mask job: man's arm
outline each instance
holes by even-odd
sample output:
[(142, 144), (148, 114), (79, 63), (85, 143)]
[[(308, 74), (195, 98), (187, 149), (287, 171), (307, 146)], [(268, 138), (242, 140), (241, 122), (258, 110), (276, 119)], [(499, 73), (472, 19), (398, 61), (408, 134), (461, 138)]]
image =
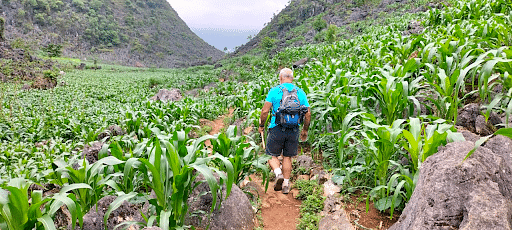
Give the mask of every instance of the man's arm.
[(300, 138), (302, 141), (306, 141), (307, 140), (308, 132), (309, 127), (311, 119), (311, 110), (312, 109), (308, 108), (308, 112), (305, 114), (303, 126), (302, 131), (300, 137)]
[(268, 117), (269, 112), (273, 104), (267, 101), (266, 101), (262, 109), (260, 117), (260, 120), (259, 125), (260, 123), (259, 132), (262, 133), (263, 133), (264, 127), (261, 127), (262, 123), (264, 126), (266, 122)]

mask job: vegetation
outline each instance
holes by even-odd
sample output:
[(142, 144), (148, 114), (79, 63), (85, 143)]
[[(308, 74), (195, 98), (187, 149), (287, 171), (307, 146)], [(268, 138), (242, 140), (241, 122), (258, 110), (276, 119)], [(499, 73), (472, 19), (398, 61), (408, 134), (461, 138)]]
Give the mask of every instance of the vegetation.
[(322, 186), (318, 184), (316, 180), (297, 180), (294, 185), (295, 188), (299, 189), (299, 195), (295, 198), (299, 199), (304, 200), (301, 205), (300, 214), (301, 218), (297, 225), (297, 229), (303, 230), (310, 229), (318, 229), (318, 223), (321, 218), (320, 212), (324, 209), (324, 202), (323, 191)]
[[(234, 108), (234, 119), (241, 119), (243, 128), (258, 125), (259, 115), (268, 91), (277, 84), (276, 69), (308, 56), (312, 60), (301, 69), (295, 69), (296, 83), (308, 94), (313, 115), (308, 142), (313, 146), (313, 154), (322, 154), (324, 167), (333, 172), (333, 181), (341, 186), (344, 193), (358, 191), (368, 196), (379, 210), (393, 212), (403, 209), (415, 189), (421, 163), (446, 143), (464, 139), (454, 126), (457, 120), (457, 110), (466, 104), (475, 101), (484, 105), (486, 117), (491, 111), (508, 118), (512, 112), (511, 65), (512, 61), (510, 21), (512, 6), (506, 1), (450, 1), (450, 6), (442, 9), (432, 8), (427, 12), (386, 18), (386, 26), (366, 26), (363, 34), (327, 44), (319, 44), (285, 49), (270, 58), (250, 55), (222, 60), (223, 67), (203, 66), (180, 70), (149, 69), (108, 66), (100, 70), (73, 71), (59, 78), (68, 85), (45, 91), (20, 91), (20, 86), (14, 83), (0, 83), (0, 192), (13, 194), (0, 201), (1, 209), (28, 213), (16, 221), (8, 212), (0, 213), (0, 229), (9, 226), (23, 226), (50, 229), (53, 207), (65, 204), (71, 212), (73, 221), (80, 225), (83, 214), (102, 197), (113, 194), (119, 198), (108, 210), (112, 211), (120, 201), (149, 200), (152, 208), (144, 225), (174, 229), (183, 227), (183, 218), (187, 211), (186, 202), (189, 190), (197, 185), (196, 177), (201, 173), (214, 193), (220, 192), (221, 184), (230, 185), (255, 172), (266, 174), (265, 160), (256, 142), (259, 135), (238, 136), (235, 128), (231, 127), (215, 136), (189, 137), (190, 130), (197, 129), (199, 118), (212, 120)], [(316, 213), (322, 209), (323, 200), (313, 182), (297, 181), (295, 185), (301, 187), (303, 204), (299, 229), (312, 229), (320, 218)], [(100, 133), (113, 123), (118, 125), (128, 133), (110, 138), (104, 145), (98, 161), (90, 164), (82, 159), (79, 153), (85, 144), (95, 141)], [(203, 87), (214, 82), (215, 87), (194, 97), (186, 97), (180, 101), (165, 103), (147, 100), (161, 88), (179, 88), (182, 92)], [(37, 192), (28, 194), (25, 183), (49, 183), (63, 185), (60, 193), (43, 197)], [(411, 20), (421, 20), (425, 30), (419, 34), (403, 35)], [(157, 197), (150, 200), (147, 191), (154, 189)], [(209, 139), (213, 147), (209, 151), (203, 144)], [(221, 172), (218, 184), (213, 172)], [(152, 79), (161, 79), (161, 83), (154, 86)], [(503, 85), (502, 91), (494, 90), (498, 85)], [(268, 37), (268, 47), (275, 43)], [(511, 131), (503, 128), (498, 134)]]

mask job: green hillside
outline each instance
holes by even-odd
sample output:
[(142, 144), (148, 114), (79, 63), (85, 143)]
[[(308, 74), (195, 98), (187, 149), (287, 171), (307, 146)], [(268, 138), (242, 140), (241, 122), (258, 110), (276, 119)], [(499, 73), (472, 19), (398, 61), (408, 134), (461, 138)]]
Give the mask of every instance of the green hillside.
[(146, 66), (169, 67), (184, 67), (196, 63), (201, 63), (211, 62), (223, 57), (223, 53), (209, 45), (193, 33), (165, 0), (9, 0), (3, 0), (0, 4), (0, 9), (6, 22), (6, 29), (5, 38), (10, 41), (21, 39), (25, 40), (34, 50), (53, 44), (63, 46), (63, 55), (67, 57), (97, 59), (120, 64), (133, 66), (138, 62)]
[(290, 2), (289, 5), (278, 14), (274, 16), (268, 24), (252, 39), (246, 44), (241, 46), (236, 52), (238, 54), (244, 54), (256, 48), (257, 49), (263, 46), (269, 48), (274, 52), (287, 47), (299, 47), (303, 45), (330, 42), (344, 38), (351, 38), (352, 36), (362, 34), (368, 32), (367, 28), (372, 27), (385, 26), (386, 18), (400, 17), (407, 13), (424, 12), (430, 7), (436, 7), (437, 3), (425, 0), (414, 1), (412, 0), (356, 0), (352, 1), (340, 0), (295, 0)]

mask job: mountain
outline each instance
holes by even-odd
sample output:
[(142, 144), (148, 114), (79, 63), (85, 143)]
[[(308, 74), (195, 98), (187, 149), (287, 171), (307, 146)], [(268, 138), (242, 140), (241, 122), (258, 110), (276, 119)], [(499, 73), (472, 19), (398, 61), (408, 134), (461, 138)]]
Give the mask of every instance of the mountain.
[[(363, 33), (365, 28), (371, 25), (382, 25), (386, 23), (386, 18), (401, 15), (405, 13), (413, 13), (427, 10), (427, 3), (430, 0), (291, 0), (288, 6), (278, 14), (274, 16), (271, 20), (255, 37), (235, 51), (234, 55), (242, 55), (260, 47), (262, 42), (274, 51), (279, 50), (285, 47), (294, 46), (298, 47), (307, 44), (318, 43), (326, 41), (327, 36), (330, 25), (334, 25), (332, 29), (336, 38), (342, 37), (347, 38), (355, 34)], [(268, 44), (269, 40), (273, 44)]]
[(213, 62), (223, 57), (223, 52), (208, 44), (191, 31), (166, 0), (0, 0), (0, 17), (5, 18), (5, 32), (4, 37), (9, 41), (23, 41), (34, 49), (51, 45), (63, 45), (63, 55), (69, 57), (97, 59), (127, 65), (140, 65), (160, 67), (185, 67), (198, 63)]

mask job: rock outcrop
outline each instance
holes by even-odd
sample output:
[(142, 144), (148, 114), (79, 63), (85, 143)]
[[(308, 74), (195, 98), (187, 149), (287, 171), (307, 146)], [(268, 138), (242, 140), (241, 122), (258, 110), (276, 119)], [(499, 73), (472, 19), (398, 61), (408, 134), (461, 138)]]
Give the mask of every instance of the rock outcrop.
[(319, 223), (319, 230), (354, 230), (355, 228), (350, 222), (348, 215), (342, 207), (343, 204), (339, 196), (331, 195), (326, 198), (324, 202), (324, 209), (321, 214), (323, 217)]
[(463, 127), (472, 132), (485, 136), (492, 134), (496, 131), (495, 125), (502, 123), (502, 119), (494, 113), (492, 111), (487, 122), (486, 123), (485, 118), (481, 113), (480, 105), (473, 103), (466, 105), (459, 111), (456, 124)]
[(182, 99), (182, 95), (179, 89), (173, 89), (169, 90), (165, 89), (161, 89), (155, 96), (151, 97), (151, 100), (158, 101), (166, 102), (173, 101), (178, 101)]
[(395, 230), (404, 229), (512, 229), (512, 179), (511, 168), (512, 140), (502, 136), (497, 136), (488, 141), (486, 145), (479, 148), (467, 160), (463, 161), (466, 155), (473, 147), (474, 143), (469, 141), (451, 143), (444, 147), (440, 147), (438, 153), (428, 158), (422, 165), (420, 169), (420, 175), (414, 193), (399, 219), (390, 229)]
[[(207, 183), (203, 183), (192, 192), (188, 201), (190, 214), (186, 217), (185, 224), (206, 229), (207, 224), (210, 224), (209, 229), (214, 230), (244, 230), (253, 229), (254, 225), (253, 221), (254, 217), (254, 211), (248, 198), (242, 190), (233, 184), (231, 192), (228, 198), (223, 200), (220, 205), (217, 203), (218, 208), (211, 214), (210, 219), (207, 218), (212, 206), (213, 198)], [(226, 191), (224, 186), (222, 193), (225, 197)], [(217, 201), (220, 202), (220, 195), (219, 193)], [(206, 191), (206, 195), (199, 195), (204, 194)]]

